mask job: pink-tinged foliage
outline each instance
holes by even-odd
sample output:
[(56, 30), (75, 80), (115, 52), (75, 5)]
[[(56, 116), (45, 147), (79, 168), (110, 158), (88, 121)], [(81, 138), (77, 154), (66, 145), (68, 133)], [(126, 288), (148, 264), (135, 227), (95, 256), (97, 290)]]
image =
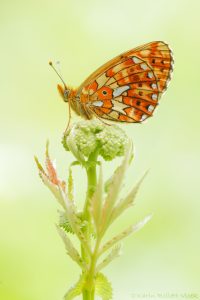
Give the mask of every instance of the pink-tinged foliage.
[(45, 157), (46, 173), (42, 166), (39, 162), (36, 156), (35, 159), (37, 166), (39, 170), (39, 173), (42, 178), (45, 177), (45, 179), (49, 181), (52, 184), (56, 186), (61, 188), (64, 192), (65, 190), (66, 183), (58, 178), (55, 166), (53, 162), (52, 162), (50, 158), (48, 149), (49, 145), (48, 141), (46, 145), (46, 150), (45, 154), (46, 158)]

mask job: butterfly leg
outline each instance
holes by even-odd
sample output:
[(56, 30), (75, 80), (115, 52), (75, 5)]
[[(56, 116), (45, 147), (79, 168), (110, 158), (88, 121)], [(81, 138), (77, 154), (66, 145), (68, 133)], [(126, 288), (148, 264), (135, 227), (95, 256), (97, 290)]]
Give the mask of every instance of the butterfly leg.
[(71, 105), (70, 100), (68, 101), (69, 105), (68, 108), (69, 106), (69, 116), (66, 128), (64, 132), (64, 136), (65, 135), (70, 125), (71, 117)]

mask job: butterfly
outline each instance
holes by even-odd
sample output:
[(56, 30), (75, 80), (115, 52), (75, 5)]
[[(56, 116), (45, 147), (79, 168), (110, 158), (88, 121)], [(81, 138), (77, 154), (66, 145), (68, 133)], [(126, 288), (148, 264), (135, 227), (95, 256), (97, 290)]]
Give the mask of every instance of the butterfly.
[(166, 89), (171, 79), (171, 74), (173, 70), (173, 64), (174, 62), (172, 52), (168, 45), (164, 42), (160, 41), (154, 41), (125, 52), (106, 63), (89, 76), (77, 89), (69, 88), (65, 83), (60, 75), (51, 62), (49, 63), (53, 68), (61, 79), (64, 86), (58, 85), (58, 90), (64, 101), (69, 103), (69, 108), (71, 108), (79, 115), (86, 119), (91, 119), (94, 117), (114, 121), (132, 123), (141, 123), (152, 115), (163, 93)]

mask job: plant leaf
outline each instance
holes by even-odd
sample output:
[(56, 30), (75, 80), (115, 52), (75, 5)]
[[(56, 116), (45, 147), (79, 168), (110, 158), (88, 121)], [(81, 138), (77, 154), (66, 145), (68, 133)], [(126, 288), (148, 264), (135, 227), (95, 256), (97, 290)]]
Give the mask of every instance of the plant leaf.
[(73, 201), (74, 199), (74, 188), (73, 179), (72, 172), (72, 168), (70, 165), (69, 170), (68, 185), (68, 197), (70, 201)]
[(60, 191), (60, 188), (51, 182), (49, 180), (47, 176), (41, 172), (39, 174), (43, 182), (49, 189), (53, 194), (57, 200), (60, 205), (65, 209), (65, 204), (64, 200)]
[(37, 157), (35, 155), (35, 161), (39, 170), (39, 175), (41, 178), (43, 182), (50, 190), (54, 195), (60, 205), (64, 208), (65, 208), (65, 204), (61, 194), (60, 192), (60, 188), (63, 188), (61, 189), (65, 190), (65, 183), (64, 181), (60, 181), (57, 176), (56, 170), (53, 164), (50, 159), (48, 149), (49, 143), (47, 140), (46, 149), (46, 160), (47, 174), (45, 171), (39, 161)]
[(72, 172), (72, 167), (79, 165), (80, 165), (80, 162), (78, 161), (74, 161), (70, 164), (69, 169), (68, 184), (68, 191), (67, 193), (69, 200), (73, 201), (74, 199), (74, 184)]
[(138, 182), (124, 199), (123, 199), (114, 207), (111, 215), (109, 224), (110, 224), (118, 217), (128, 208), (132, 205), (133, 205), (135, 199), (138, 191), (140, 187), (140, 186), (144, 179), (147, 173), (147, 171), (143, 176)]
[(100, 250), (99, 252), (99, 256), (106, 251), (111, 247), (113, 246), (121, 240), (126, 237), (133, 233), (137, 232), (139, 230), (151, 219), (152, 215), (150, 215), (146, 217), (141, 221), (135, 224), (130, 226), (126, 229), (111, 239), (110, 241), (106, 242)]
[(95, 289), (95, 293), (101, 297), (102, 299), (103, 300), (111, 300), (112, 298), (112, 288), (111, 284), (106, 277), (102, 273), (98, 273), (96, 279)]
[(66, 137), (67, 145), (69, 149), (80, 163), (83, 164), (85, 163), (85, 159), (82, 153), (78, 149), (76, 144), (74, 140), (74, 132), (73, 132), (75, 128), (73, 127), (71, 130), (70, 134)]
[(76, 284), (68, 290), (69, 291), (65, 294), (64, 299), (65, 300), (71, 300), (80, 295), (82, 292), (85, 282), (85, 276), (82, 274), (80, 277), (80, 278)]
[(41, 172), (47, 176), (44, 170), (37, 157), (38, 156), (34, 156), (34, 159), (39, 170), (39, 172)]
[(116, 245), (115, 245), (105, 259), (103, 259), (103, 260), (97, 267), (97, 272), (98, 272), (109, 264), (111, 261), (120, 256), (121, 245), (120, 243)]
[(132, 154), (132, 145), (130, 142), (126, 152), (126, 153), (121, 165), (117, 168), (112, 178), (112, 183), (111, 181), (109, 185), (110, 185), (107, 196), (105, 200), (102, 212), (101, 229), (102, 234), (105, 232), (109, 224), (110, 215), (111, 215), (113, 207), (118, 199), (119, 192), (120, 192), (124, 177), (126, 171), (128, 167)]
[(58, 178), (55, 165), (55, 160), (54, 163), (51, 161), (48, 150), (49, 144), (47, 141), (46, 148), (46, 157), (45, 161), (48, 177), (51, 182), (56, 185), (59, 185), (60, 181)]
[(75, 208), (74, 203), (74, 202), (69, 200), (65, 192), (61, 189), (60, 190), (65, 203), (65, 210), (67, 215), (67, 219), (68, 219), (72, 229), (79, 239), (81, 243), (90, 256), (91, 255), (91, 251), (87, 241), (82, 231), (82, 226), (80, 218), (77, 217)]
[(67, 254), (84, 270), (85, 268), (84, 262), (76, 249), (73, 245), (71, 241), (63, 230), (58, 226), (57, 225), (57, 230), (65, 245), (66, 251), (67, 249)]
[[(107, 179), (104, 185), (104, 189), (105, 193), (108, 193), (112, 183), (113, 179), (114, 176), (117, 169), (116, 169), (112, 175)], [(134, 157), (133, 150), (133, 145), (132, 144), (127, 146), (130, 146), (132, 151), (130, 152), (132, 152), (130, 157), (129, 164), (130, 164)]]
[(58, 210), (59, 214), (59, 226), (65, 230), (63, 231), (67, 231), (66, 232), (74, 234), (74, 231), (73, 231), (71, 226), (67, 217), (66, 211), (63, 212), (63, 211)]

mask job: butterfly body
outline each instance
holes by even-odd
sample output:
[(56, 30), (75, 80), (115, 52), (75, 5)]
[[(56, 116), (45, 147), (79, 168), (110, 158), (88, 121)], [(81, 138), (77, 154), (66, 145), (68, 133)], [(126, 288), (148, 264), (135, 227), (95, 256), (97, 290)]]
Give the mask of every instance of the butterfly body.
[(92, 119), (93, 115), (89, 108), (87, 109), (88, 104), (87, 97), (87, 96), (83, 94), (81, 95), (77, 95), (77, 89), (70, 88), (66, 87), (64, 88), (58, 84), (58, 90), (60, 94), (64, 101), (64, 102), (68, 102), (70, 105), (70, 106), (76, 114), (84, 118), (85, 119)]
[(173, 59), (171, 50), (167, 44), (159, 41), (150, 43), (128, 51), (120, 55), (108, 62), (88, 77), (78, 89), (69, 89), (59, 86), (59, 90), (65, 101), (68, 101), (73, 110), (79, 115), (87, 119), (95, 117), (116, 121), (132, 123), (140, 123), (152, 115), (162, 94), (166, 89), (171, 77), (171, 73), (173, 69)]

